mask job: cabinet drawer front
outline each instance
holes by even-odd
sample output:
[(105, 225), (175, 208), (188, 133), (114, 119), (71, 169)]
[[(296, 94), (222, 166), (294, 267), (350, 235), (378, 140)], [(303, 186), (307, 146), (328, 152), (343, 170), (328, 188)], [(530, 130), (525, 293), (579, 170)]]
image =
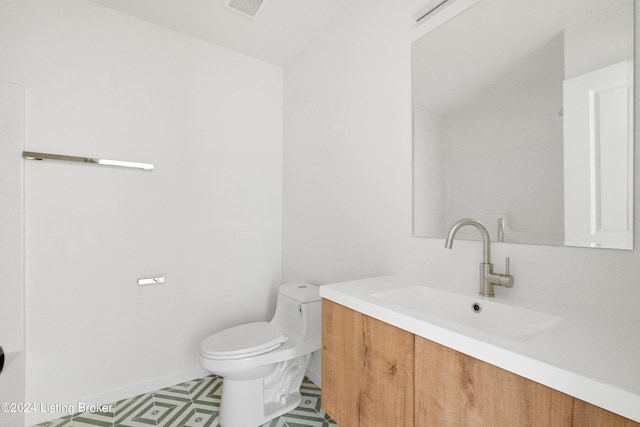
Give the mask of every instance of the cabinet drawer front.
[(552, 427), (571, 426), (572, 412), (572, 398), (567, 395), (428, 340), (416, 336), (416, 425), (429, 426), (452, 426), (483, 427), (489, 425), (496, 427), (531, 426)]

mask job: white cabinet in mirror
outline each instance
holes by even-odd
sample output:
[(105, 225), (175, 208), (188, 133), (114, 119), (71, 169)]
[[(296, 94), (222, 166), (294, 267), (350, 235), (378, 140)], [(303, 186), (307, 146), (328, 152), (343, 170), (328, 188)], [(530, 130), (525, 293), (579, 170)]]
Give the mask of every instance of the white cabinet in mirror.
[[(485, 224), (494, 240), (523, 243), (623, 249), (633, 249), (633, 150), (634, 0), (482, 0), (413, 43), (413, 234), (417, 237), (444, 238), (449, 227), (460, 218), (477, 218)], [(477, 235), (461, 233), (459, 238), (477, 239)]]

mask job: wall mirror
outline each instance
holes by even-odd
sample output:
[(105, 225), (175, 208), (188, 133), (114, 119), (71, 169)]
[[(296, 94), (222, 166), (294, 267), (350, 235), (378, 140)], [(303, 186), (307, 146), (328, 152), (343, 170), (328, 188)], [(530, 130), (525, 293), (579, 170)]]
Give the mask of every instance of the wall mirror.
[[(413, 236), (443, 238), (452, 224), (460, 218), (473, 217), (483, 221), (496, 241), (604, 248), (633, 249), (633, 114), (634, 0), (482, 0), (413, 43)], [(462, 229), (458, 237), (477, 240), (477, 232)]]

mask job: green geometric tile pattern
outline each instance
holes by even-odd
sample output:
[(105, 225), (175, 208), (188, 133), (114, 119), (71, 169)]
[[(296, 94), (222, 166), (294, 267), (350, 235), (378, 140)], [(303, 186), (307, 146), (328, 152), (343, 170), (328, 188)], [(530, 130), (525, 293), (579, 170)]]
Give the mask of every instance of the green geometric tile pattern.
[[(220, 427), (218, 418), (223, 381), (220, 376), (210, 375), (149, 393), (122, 400), (113, 404), (113, 412), (78, 413), (55, 420), (39, 424), (33, 427), (188, 427)], [(262, 427), (328, 427), (337, 425), (320, 407), (320, 389), (305, 377), (301, 388), (302, 400), (300, 405), (292, 411), (267, 423)]]

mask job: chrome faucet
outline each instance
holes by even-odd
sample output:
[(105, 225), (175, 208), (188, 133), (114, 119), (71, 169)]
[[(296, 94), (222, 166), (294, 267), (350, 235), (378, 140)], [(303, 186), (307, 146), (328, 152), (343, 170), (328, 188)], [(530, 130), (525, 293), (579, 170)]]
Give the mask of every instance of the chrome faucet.
[(513, 276), (509, 275), (510, 265), (510, 258), (506, 258), (506, 274), (493, 273), (493, 265), (490, 261), (490, 236), (488, 230), (480, 221), (469, 218), (458, 220), (452, 227), (448, 234), (445, 244), (445, 248), (452, 248), (454, 238), (459, 229), (467, 225), (472, 226), (478, 229), (482, 236), (483, 246), (483, 258), (480, 267), (480, 280), (479, 295), (491, 297), (495, 296), (494, 289), (495, 285), (511, 288), (513, 285)]

